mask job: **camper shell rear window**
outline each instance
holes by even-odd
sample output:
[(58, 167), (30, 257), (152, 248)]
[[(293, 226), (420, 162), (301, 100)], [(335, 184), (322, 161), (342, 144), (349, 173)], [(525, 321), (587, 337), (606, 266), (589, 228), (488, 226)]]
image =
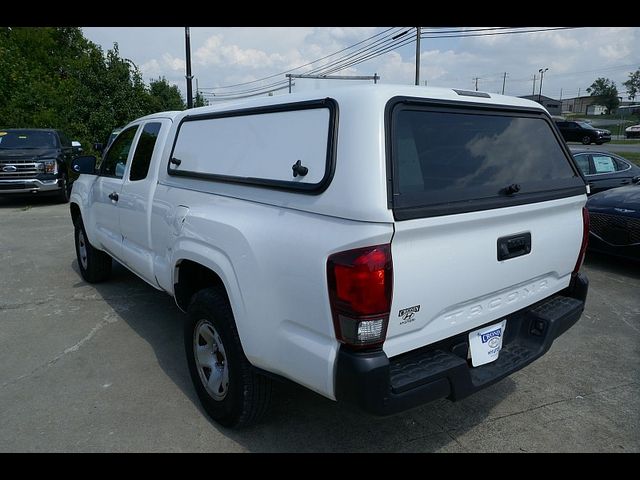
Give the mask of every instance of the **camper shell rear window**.
[(448, 104), (404, 98), (390, 100), (386, 110), (387, 166), (389, 193), (389, 202), (396, 220), (401, 220), (483, 210), (561, 198), (586, 193), (585, 183), (551, 119), (540, 110), (490, 106), (465, 103)]

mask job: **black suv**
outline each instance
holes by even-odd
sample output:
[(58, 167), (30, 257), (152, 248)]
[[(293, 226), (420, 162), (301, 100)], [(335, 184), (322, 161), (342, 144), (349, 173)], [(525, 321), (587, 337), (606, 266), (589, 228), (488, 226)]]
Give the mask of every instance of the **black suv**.
[(593, 143), (600, 145), (611, 140), (611, 132), (603, 129), (597, 129), (588, 123), (581, 121), (555, 121), (566, 142), (570, 141), (581, 142), (586, 145)]
[(76, 141), (74, 146), (65, 134), (56, 129), (0, 129), (0, 196), (19, 194), (50, 193), (56, 195), (59, 201), (68, 203), (72, 182), (79, 176), (70, 169), (72, 159), (80, 153), (81, 149)]

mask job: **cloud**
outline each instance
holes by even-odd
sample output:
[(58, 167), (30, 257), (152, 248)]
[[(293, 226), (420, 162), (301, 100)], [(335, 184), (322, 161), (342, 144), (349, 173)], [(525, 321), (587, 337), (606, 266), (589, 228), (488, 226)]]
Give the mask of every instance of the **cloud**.
[(196, 64), (204, 67), (211, 66), (239, 66), (254, 69), (262, 69), (266, 68), (279, 67), (286, 63), (286, 56), (279, 53), (267, 53), (266, 51), (254, 48), (244, 48), (238, 45), (225, 43), (223, 35), (213, 35), (207, 39), (204, 45), (196, 50), (194, 56)]
[(179, 58), (175, 57), (169, 53), (165, 53), (162, 57), (163, 61), (163, 65), (170, 69), (174, 71), (179, 71), (183, 72), (186, 68), (186, 62), (183, 58)]
[[(507, 72), (505, 93), (513, 95), (532, 94), (534, 73), (536, 77), (536, 94), (539, 86), (538, 69), (546, 68), (543, 93), (557, 98), (562, 91), (563, 98), (581, 93), (599, 76), (610, 78), (620, 86), (630, 72), (640, 67), (640, 27), (592, 27), (524, 34), (422, 40), (421, 81), (434, 86), (475, 88), (474, 78), (478, 76), (478, 88), (490, 92), (502, 91), (503, 74)], [(387, 28), (317, 27), (278, 28), (274, 27), (210, 28), (192, 27), (191, 34), (193, 73), (202, 88), (213, 88), (247, 82), (283, 72), (331, 54), (381, 32)], [(95, 33), (108, 49), (113, 41), (118, 41), (121, 54), (140, 65), (145, 77), (163, 76), (184, 88), (184, 29), (174, 27), (162, 29), (83, 29), (89, 38)], [(382, 83), (413, 84), (415, 75), (415, 43), (341, 71), (336, 74), (370, 75), (378, 72)], [(279, 81), (287, 81), (283, 73), (261, 83), (229, 89), (236, 91)], [(345, 54), (341, 53), (324, 60), (325, 64)], [(313, 68), (308, 66), (296, 71), (301, 73)]]

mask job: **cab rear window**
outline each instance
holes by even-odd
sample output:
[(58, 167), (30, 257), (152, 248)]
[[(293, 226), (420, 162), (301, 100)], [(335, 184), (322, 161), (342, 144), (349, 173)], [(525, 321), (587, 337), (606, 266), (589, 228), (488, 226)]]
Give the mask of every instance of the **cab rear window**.
[(393, 109), (391, 116), (391, 145), (392, 205), (397, 219), (458, 213), (507, 206), (584, 193), (585, 187), (569, 156), (564, 151), (550, 121), (540, 114), (435, 107), (431, 108), (400, 104)]

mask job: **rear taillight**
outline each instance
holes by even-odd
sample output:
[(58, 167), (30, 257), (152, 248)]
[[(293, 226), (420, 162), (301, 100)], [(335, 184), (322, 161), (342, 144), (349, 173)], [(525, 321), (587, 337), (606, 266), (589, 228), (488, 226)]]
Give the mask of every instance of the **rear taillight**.
[(336, 337), (341, 342), (356, 347), (369, 347), (383, 344), (385, 340), (391, 303), (393, 270), (390, 245), (386, 244), (339, 252), (330, 256), (327, 261), (327, 271), (329, 295)]
[(573, 271), (572, 275), (576, 276), (583, 263), (585, 257), (586, 251), (588, 245), (589, 231), (589, 225), (590, 225), (588, 209), (584, 206), (582, 210), (583, 222), (583, 233), (581, 246), (577, 261)]

